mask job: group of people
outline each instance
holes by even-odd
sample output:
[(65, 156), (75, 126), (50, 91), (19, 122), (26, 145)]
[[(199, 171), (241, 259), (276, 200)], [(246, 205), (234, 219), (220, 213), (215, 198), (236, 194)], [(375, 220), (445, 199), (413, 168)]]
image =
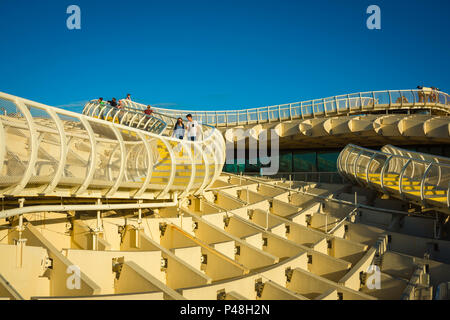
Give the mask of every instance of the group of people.
[(192, 114), (188, 114), (186, 117), (188, 121), (186, 125), (183, 122), (182, 118), (180, 117), (178, 118), (176, 123), (174, 127), (173, 134), (172, 136), (178, 139), (183, 140), (186, 133), (188, 140), (192, 141), (196, 141), (199, 133), (200, 128), (199, 127), (199, 123), (195, 120), (193, 120)]
[(429, 87), (417, 86), (417, 89), (422, 90), (418, 92), (419, 102), (428, 102), (428, 100), (431, 102), (437, 102), (439, 89), (435, 87)]
[[(116, 98), (113, 97), (112, 99), (105, 102), (102, 96), (98, 99), (98, 103), (103, 106), (104, 104), (105, 106), (107, 102), (109, 104), (113, 107), (121, 108), (123, 107), (123, 103), (122, 100), (119, 100), (119, 102), (117, 102)], [(131, 100), (131, 95), (129, 94), (127, 94), (126, 98), (123, 100)]]
[[(187, 136), (188, 140), (192, 141), (196, 141), (198, 136), (200, 132), (199, 124), (196, 120), (195, 121), (190, 113), (185, 117), (188, 121), (186, 125), (183, 122), (183, 118), (179, 117), (174, 127), (172, 136), (178, 139), (183, 140), (185, 135)], [(103, 106), (106, 106), (106, 102), (110, 105), (119, 109), (123, 109), (123, 104), (122, 100), (117, 101), (114, 97), (110, 100), (105, 102), (101, 96), (98, 100), (98, 103)], [(147, 105), (147, 107), (144, 111), (145, 114), (149, 116), (155, 112), (152, 109), (151, 105)], [(131, 100), (131, 95), (127, 94), (126, 98), (123, 100)]]

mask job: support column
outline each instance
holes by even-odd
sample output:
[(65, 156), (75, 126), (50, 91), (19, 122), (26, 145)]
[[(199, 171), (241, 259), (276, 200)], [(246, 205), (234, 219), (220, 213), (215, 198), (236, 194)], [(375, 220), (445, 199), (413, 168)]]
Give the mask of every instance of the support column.
[[(23, 215), (22, 213), (19, 217), (19, 221), (18, 225), (15, 230), (17, 230), (19, 235), (18, 239), (14, 240), (16, 247), (16, 264), (17, 268), (22, 268), (23, 264), (23, 253), (24, 249), (27, 239), (22, 238), (23, 231), (25, 230), (23, 223)], [(20, 206), (18, 207), (23, 208), (25, 200), (24, 198), (20, 198), (18, 201)]]

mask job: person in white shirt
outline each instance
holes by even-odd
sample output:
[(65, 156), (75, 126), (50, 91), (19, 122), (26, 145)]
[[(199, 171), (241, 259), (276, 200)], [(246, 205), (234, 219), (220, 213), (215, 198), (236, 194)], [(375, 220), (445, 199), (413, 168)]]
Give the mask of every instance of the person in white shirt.
[(192, 115), (190, 114), (189, 113), (186, 117), (188, 121), (186, 128), (188, 140), (192, 141), (196, 141), (197, 139), (197, 135), (199, 131), (199, 125), (197, 121), (192, 119)]

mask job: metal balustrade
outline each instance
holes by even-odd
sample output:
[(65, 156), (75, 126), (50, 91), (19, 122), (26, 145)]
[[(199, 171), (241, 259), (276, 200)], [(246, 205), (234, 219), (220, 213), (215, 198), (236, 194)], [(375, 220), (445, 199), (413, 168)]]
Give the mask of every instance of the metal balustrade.
[[(321, 183), (340, 184), (344, 182), (344, 180), (341, 175), (337, 172), (312, 172), (314, 171), (306, 172), (298, 172), (292, 171), (294, 172), (278, 172), (277, 174), (269, 176), (268, 178), (273, 179), (282, 179), (287, 181), (291, 181), (314, 182)], [(251, 177), (256, 177), (260, 178), (266, 176), (261, 176), (261, 173), (251, 172), (245, 172), (244, 175)]]
[[(245, 109), (241, 110), (213, 111), (178, 110), (159, 108), (151, 108), (161, 116), (166, 116), (174, 118), (180, 117), (185, 118), (186, 114), (191, 113), (195, 119), (202, 123), (220, 127), (230, 127), (234, 126), (287, 121), (297, 119), (306, 119), (318, 117), (356, 114), (394, 110), (430, 109), (450, 113), (450, 96), (446, 93), (438, 91), (413, 90), (396, 90), (372, 91), (341, 95), (325, 98), (258, 108)], [(144, 110), (147, 105), (124, 99), (122, 103), (131, 110)]]
[[(122, 107), (113, 107), (107, 101), (103, 104), (99, 103), (98, 100), (93, 100), (88, 102), (83, 109), (82, 114), (92, 117), (128, 126), (160, 135), (173, 136), (173, 129), (177, 121), (177, 118), (155, 112), (150, 115), (145, 114), (141, 109), (137, 109), (125, 106), (124, 102)], [(201, 124), (197, 129), (197, 140), (206, 138), (214, 131), (215, 127), (207, 124)], [(184, 140), (188, 140), (187, 135), (184, 135)]]
[[(221, 172), (225, 159), (225, 142), (219, 131), (212, 127), (205, 127), (202, 140), (194, 142), (167, 137), (143, 129), (141, 118), (139, 126), (127, 126), (123, 120), (116, 123), (48, 106), (0, 92), (0, 103), (3, 113), (0, 117), (0, 194), (5, 197), (40, 197), (45, 196), (66, 197), (157, 200), (171, 198), (175, 195), (198, 194), (214, 182)], [(114, 111), (106, 109), (95, 113), (108, 119)], [(126, 123), (136, 123), (138, 116), (131, 116), (135, 118)]]
[(419, 204), (436, 207), (448, 213), (450, 206), (450, 159), (401, 149), (390, 145), (383, 147), (381, 151), (372, 150), (349, 144), (344, 149), (340, 154), (338, 160), (338, 170), (342, 176), (363, 186), (375, 189), (398, 198), (408, 199)]
[(106, 103), (99, 103), (98, 100), (88, 102), (83, 110), (83, 114), (88, 116), (132, 127), (157, 134), (162, 134), (168, 125), (160, 118), (150, 115), (148, 115), (139, 110), (139, 112), (128, 109), (121, 109), (110, 105)]

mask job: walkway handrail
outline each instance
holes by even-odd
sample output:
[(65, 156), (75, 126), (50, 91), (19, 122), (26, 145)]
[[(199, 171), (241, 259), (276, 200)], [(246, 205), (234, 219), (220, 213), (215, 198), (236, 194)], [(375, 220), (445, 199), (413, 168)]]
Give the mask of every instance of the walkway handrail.
[(86, 104), (82, 113), (85, 115), (104, 120), (122, 124), (140, 129), (157, 134), (162, 134), (167, 126), (166, 122), (159, 118), (146, 114), (141, 111), (137, 112), (132, 110), (119, 108), (111, 106), (109, 103), (101, 103), (97, 100), (93, 100)]
[[(394, 154), (390, 152), (388, 152), (376, 150), (366, 148), (352, 144), (348, 144), (344, 149), (343, 151), (347, 148), (354, 148), (362, 151), (369, 152), (375, 154), (389, 156), (394, 156), (403, 159), (408, 160), (410, 159), (421, 163), (428, 164), (432, 163), (442, 165), (450, 168), (450, 163), (449, 164), (443, 163), (439, 163), (441, 162), (431, 159), (422, 158), (420, 157), (416, 158), (412, 158), (409, 156), (405, 154)], [(398, 150), (402, 150), (410, 152), (414, 154), (420, 154), (425, 156), (429, 156), (434, 158), (438, 157), (443, 158), (445, 157), (437, 156), (435, 156), (423, 153), (416, 152), (412, 151), (410, 151), (396, 147), (396, 146), (387, 145), (382, 148), (382, 150), (387, 150), (384, 148), (389, 147), (394, 148)], [(450, 161), (450, 158), (445, 158), (447, 159)]]
[(426, 161), (430, 161), (443, 164), (449, 164), (450, 166), (450, 158), (442, 156), (435, 155), (418, 152), (400, 148), (396, 146), (391, 145), (387, 145), (380, 149), (383, 152), (392, 154), (396, 154), (407, 157), (419, 159), (422, 159)]
[(450, 162), (446, 163), (442, 162), (443, 156), (440, 161), (436, 156), (416, 152), (412, 152), (392, 146), (386, 146), (382, 148), (383, 151), (373, 150), (350, 144), (343, 149), (338, 158), (338, 171), (342, 176), (355, 183), (375, 189), (390, 195), (402, 198), (406, 198), (423, 205), (443, 208), (447, 210), (450, 208)]
[[(200, 121), (204, 124), (229, 127), (238, 125), (255, 124), (271, 122), (278, 122), (296, 119), (301, 119), (328, 116), (333, 116), (343, 114), (358, 114), (368, 112), (375, 112), (392, 109), (432, 109), (450, 113), (450, 96), (446, 93), (434, 90), (430, 91), (426, 91), (421, 89), (409, 89), (405, 90), (391, 90), (362, 92), (350, 94), (339, 95), (331, 97), (264, 107), (237, 110), (209, 111), (182, 110), (168, 109), (154, 107), (153, 109), (160, 114), (173, 117), (180, 117), (184, 118), (187, 113), (191, 113), (196, 120)], [(143, 110), (147, 105), (128, 100), (126, 102), (128, 106), (138, 110)]]
[[(178, 118), (168, 115), (162, 114), (153, 110), (151, 115), (144, 114), (143, 109), (138, 109), (129, 106), (131, 101), (126, 99), (121, 100), (122, 104), (121, 108), (111, 106), (109, 102), (105, 102), (102, 104), (96, 99), (87, 102), (82, 111), (83, 114), (97, 118), (109, 118), (107, 121), (119, 122), (121, 124), (132, 126), (135, 124), (139, 126), (138, 128), (158, 134), (163, 134), (166, 129), (172, 129), (176, 123)], [(201, 139), (204, 139), (210, 135), (215, 128), (214, 126), (206, 124), (200, 123)], [(161, 124), (158, 125), (148, 125), (148, 121), (139, 121), (136, 119), (154, 119)], [(127, 117), (127, 113), (136, 116), (136, 118), (132, 117)], [(208, 130), (204, 131), (203, 127), (209, 128)]]

